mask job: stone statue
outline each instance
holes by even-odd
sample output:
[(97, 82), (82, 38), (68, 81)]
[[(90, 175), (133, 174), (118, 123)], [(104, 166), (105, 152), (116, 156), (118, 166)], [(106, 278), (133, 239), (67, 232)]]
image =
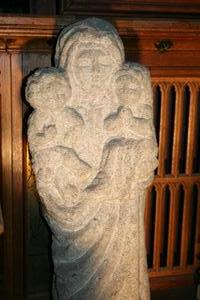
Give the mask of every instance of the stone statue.
[(125, 63), (123, 44), (114, 27), (105, 21), (93, 17), (64, 28), (58, 38), (55, 57), (55, 67), (39, 69), (29, 78), (26, 89), (26, 98), (34, 109), (29, 119), (28, 137), (37, 187), (41, 200), (45, 217), (52, 231), (52, 251), (54, 267), (53, 298), (61, 300), (69, 299), (74, 300), (145, 300), (150, 299), (145, 247), (143, 218), (144, 214), (145, 189), (153, 180), (153, 171), (157, 165), (157, 148), (153, 126), (151, 85), (148, 71), (140, 64)]

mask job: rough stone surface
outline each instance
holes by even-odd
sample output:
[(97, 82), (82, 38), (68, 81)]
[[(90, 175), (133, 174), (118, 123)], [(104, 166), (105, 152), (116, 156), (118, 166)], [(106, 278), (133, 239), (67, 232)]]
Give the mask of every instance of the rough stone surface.
[(153, 171), (157, 165), (157, 151), (152, 114), (152, 96), (149, 72), (139, 64), (125, 63), (123, 45), (115, 29), (108, 23), (102, 20), (91, 18), (72, 25), (65, 28), (58, 37), (55, 59), (55, 67), (37, 70), (27, 81), (26, 96), (34, 110), (29, 119), (28, 137), (37, 187), (43, 208), (44, 214), (53, 233), (52, 251), (54, 264), (53, 298), (61, 300), (69, 299), (78, 300), (150, 300), (143, 223), (144, 211), (145, 189), (153, 180)]

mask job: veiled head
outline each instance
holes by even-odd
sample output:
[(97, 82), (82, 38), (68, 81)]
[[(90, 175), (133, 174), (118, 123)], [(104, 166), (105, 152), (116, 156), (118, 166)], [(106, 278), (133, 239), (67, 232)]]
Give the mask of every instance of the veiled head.
[(93, 88), (100, 87), (104, 84), (108, 83), (112, 76), (121, 66), (124, 60), (124, 51), (122, 43), (116, 31), (112, 25), (104, 21), (100, 23), (98, 19), (93, 18), (77, 24), (74, 27), (70, 26), (64, 29), (61, 33), (57, 43), (55, 59), (57, 65), (65, 69), (67, 72), (71, 80), (83, 88), (89, 89)]

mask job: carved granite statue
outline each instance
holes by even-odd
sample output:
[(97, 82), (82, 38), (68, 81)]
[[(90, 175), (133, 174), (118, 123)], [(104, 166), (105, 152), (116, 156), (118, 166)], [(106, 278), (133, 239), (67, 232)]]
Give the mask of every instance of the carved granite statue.
[(102, 20), (91, 18), (64, 28), (58, 38), (55, 57), (56, 67), (37, 70), (28, 80), (26, 91), (26, 98), (35, 110), (29, 118), (28, 137), (37, 186), (46, 219), (51, 229), (53, 238), (52, 249), (55, 276), (53, 286), (53, 299), (90, 300), (145, 300), (150, 299), (145, 247), (143, 218), (144, 214), (145, 189), (153, 180), (153, 171), (157, 165), (157, 148), (153, 126), (151, 85), (148, 71), (140, 64), (125, 63), (123, 44), (113, 26)]

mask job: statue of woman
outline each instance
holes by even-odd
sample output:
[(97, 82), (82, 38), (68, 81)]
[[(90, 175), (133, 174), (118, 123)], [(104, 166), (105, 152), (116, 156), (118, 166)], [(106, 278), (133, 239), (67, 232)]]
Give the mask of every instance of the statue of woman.
[[(144, 238), (144, 227), (143, 223), (144, 211), (145, 188), (152, 182), (153, 172), (157, 165), (157, 150), (152, 118), (152, 95), (149, 74), (145, 68), (137, 64), (125, 64), (123, 45), (115, 29), (108, 22), (92, 18), (72, 25), (64, 29), (59, 36), (56, 49), (56, 66), (71, 90), (71, 95), (62, 110), (56, 115), (54, 143), (48, 143), (44, 148), (36, 147), (38, 151), (32, 151), (33, 166), (36, 177), (37, 186), (43, 206), (45, 215), (53, 234), (53, 241), (52, 248), (55, 274), (53, 288), (54, 299), (65, 300), (146, 300), (150, 299)], [(31, 146), (41, 142), (30, 135), (29, 142)], [(30, 126), (36, 126), (30, 118)], [(55, 98), (60, 108), (60, 99)], [(31, 89), (31, 82), (26, 90)], [(69, 128), (67, 124), (75, 124)], [(29, 92), (26, 98), (29, 102)]]

